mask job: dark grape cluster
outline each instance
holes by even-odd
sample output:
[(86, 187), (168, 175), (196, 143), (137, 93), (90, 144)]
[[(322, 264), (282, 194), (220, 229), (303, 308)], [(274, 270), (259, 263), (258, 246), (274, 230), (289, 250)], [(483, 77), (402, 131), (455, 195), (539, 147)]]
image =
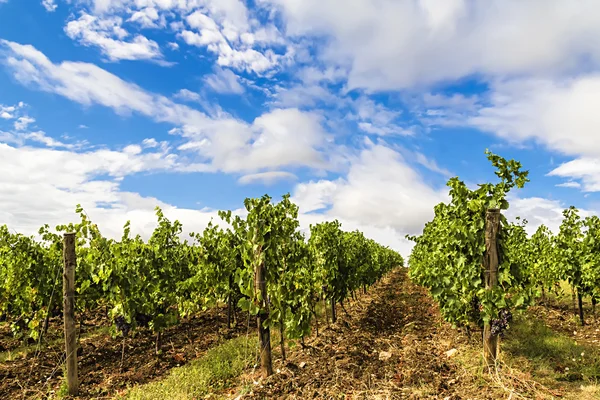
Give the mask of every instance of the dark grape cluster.
[(131, 328), (130, 324), (126, 322), (125, 318), (123, 316), (119, 316), (115, 318), (115, 324), (117, 327), (117, 329), (123, 333), (123, 336), (127, 336)]
[(509, 326), (509, 324), (512, 320), (512, 313), (507, 309), (503, 309), (499, 311), (498, 319), (493, 319), (491, 322), (491, 334), (495, 336), (496, 335), (504, 336), (504, 332)]
[(151, 316), (147, 314), (140, 313), (135, 314), (135, 319), (137, 326), (141, 327), (146, 328), (148, 327), (151, 320), (152, 320), (152, 316)]

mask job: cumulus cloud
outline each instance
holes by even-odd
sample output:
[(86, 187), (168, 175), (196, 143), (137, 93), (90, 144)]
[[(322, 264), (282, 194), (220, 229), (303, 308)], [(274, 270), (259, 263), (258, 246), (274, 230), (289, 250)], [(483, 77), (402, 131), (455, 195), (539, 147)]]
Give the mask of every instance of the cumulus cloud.
[(242, 172), (255, 173), (262, 169), (275, 169), (286, 166), (304, 166), (320, 169), (332, 169), (329, 159), (336, 155), (327, 139), (327, 134), (321, 124), (321, 118), (318, 114), (291, 108), (272, 110), (256, 118), (251, 124), (223, 113), (213, 118), (197, 110), (175, 102), (161, 95), (146, 91), (137, 85), (125, 81), (101, 68), (92, 64), (66, 61), (56, 65), (33, 46), (6, 41), (2, 41), (5, 51), (5, 62), (18, 81), (45, 91), (55, 93), (87, 106), (97, 104), (110, 108), (122, 115), (134, 112), (148, 117), (157, 122), (165, 122), (177, 126), (171, 131), (182, 136), (188, 141), (178, 148), (182, 151), (193, 151), (205, 160), (205, 164), (195, 164), (193, 168), (207, 171)]
[(600, 32), (597, 15), (600, 11), (600, 4), (594, 0), (567, 2), (559, 0), (538, 0), (528, 1), (510, 0), (474, 1), (462, 0), (387, 0), (376, 2), (365, 0), (354, 0), (349, 3), (344, 0), (309, 0), (300, 2), (292, 0), (263, 0), (272, 5), (283, 16), (288, 37), (297, 38), (320, 36), (326, 38), (319, 57), (326, 65), (349, 68), (348, 85), (349, 89), (362, 88), (371, 91), (402, 89), (460, 78), (474, 74), (486, 76), (502, 76), (534, 73), (559, 74), (578, 70), (582, 57), (597, 66), (600, 62), (600, 51), (594, 43)]
[[(76, 204), (80, 203), (90, 211), (95, 211), (111, 219), (108, 210), (100, 211), (101, 207), (116, 210), (116, 217), (123, 216), (121, 212), (129, 210), (142, 200), (138, 195), (120, 192), (119, 182), (122, 177), (142, 172), (165, 170), (177, 170), (179, 161), (177, 157), (164, 150), (152, 151), (142, 151), (138, 146), (128, 147), (118, 150), (103, 149), (83, 152), (31, 147), (15, 147), (0, 142), (0, 158), (5, 161), (0, 166), (1, 185), (0, 204), (2, 208), (2, 221), (20, 231), (30, 232), (43, 223), (57, 224), (73, 220), (73, 211)], [(146, 211), (151, 211), (154, 206), (164, 204), (154, 199), (145, 206)], [(120, 226), (107, 223), (107, 227), (118, 230)], [(43, 136), (49, 141), (54, 140), (39, 133), (39, 140)]]
[(29, 125), (35, 122), (35, 119), (27, 116), (22, 116), (24, 117), (20, 117), (14, 122), (14, 126), (15, 130), (20, 131), (27, 129)]
[(138, 34), (129, 40), (126, 39), (131, 35), (122, 27), (122, 18), (118, 17), (102, 18), (88, 14), (84, 12), (78, 19), (69, 21), (64, 29), (66, 33), (71, 39), (78, 40), (83, 46), (95, 46), (100, 48), (102, 52), (110, 61), (127, 60), (159, 60), (163, 57), (158, 44), (142, 35)]
[(561, 184), (565, 187), (580, 188), (586, 192), (596, 192), (600, 191), (600, 158), (593, 158), (583, 157), (562, 164), (548, 173), (549, 176), (556, 176), (571, 179), (581, 180), (582, 184), (575, 181), (571, 181)]
[(497, 82), (492, 87), (489, 106), (480, 109), (476, 115), (468, 121), (475, 127), (494, 133), (510, 142), (520, 142), (531, 140), (544, 145), (551, 150), (570, 155), (600, 156), (600, 143), (597, 139), (597, 133), (600, 129), (600, 116), (593, 105), (600, 100), (600, 75), (585, 75), (557, 82), (552, 80), (531, 78)]
[(401, 154), (383, 145), (368, 143), (366, 148), (351, 162), (347, 176), (333, 181), (324, 180), (298, 184), (295, 190), (294, 198), (300, 206), (312, 211), (327, 209), (326, 214), (370, 226), (396, 229), (401, 235), (419, 233), (424, 223), (433, 217), (433, 207), (440, 202), (447, 200), (446, 187), (437, 190), (423, 183), (423, 178), (407, 162)]
[[(558, 233), (560, 225), (563, 219), (562, 212), (572, 204), (566, 204), (559, 200), (546, 199), (538, 197), (520, 198), (514, 195), (509, 198), (510, 203), (510, 207), (505, 213), (509, 220), (514, 220), (518, 215), (528, 221), (526, 228), (529, 235), (533, 234), (537, 229), (542, 224), (549, 228), (554, 234)], [(579, 209), (579, 215), (583, 218), (592, 215), (591, 210)]]

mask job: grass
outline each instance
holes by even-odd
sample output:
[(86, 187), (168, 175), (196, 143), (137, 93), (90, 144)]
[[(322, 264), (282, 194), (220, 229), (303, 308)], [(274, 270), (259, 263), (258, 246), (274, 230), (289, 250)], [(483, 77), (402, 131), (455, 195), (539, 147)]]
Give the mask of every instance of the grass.
[(573, 339), (552, 330), (540, 320), (525, 315), (516, 317), (501, 344), (499, 368), (491, 376), (484, 367), (480, 340), (473, 340), (471, 345), (461, 350), (455, 360), (462, 368), (465, 374), (464, 379), (469, 380), (474, 387), (494, 386), (498, 391), (499, 398), (505, 398), (512, 395), (513, 399), (522, 398), (551, 399), (559, 397), (566, 399), (574, 399), (583, 400), (600, 399), (600, 348), (576, 343)]
[(229, 386), (234, 378), (238, 376), (255, 361), (257, 345), (257, 338), (253, 336), (249, 337), (243, 336), (227, 341), (211, 349), (202, 357), (184, 366), (175, 368), (171, 372), (165, 379), (132, 388), (125, 395), (120, 397), (130, 400), (156, 400), (161, 399), (178, 400), (195, 399), (225, 388)]
[(537, 373), (561, 381), (569, 381), (582, 380), (596, 383), (600, 377), (600, 350), (596, 347), (576, 343), (573, 339), (552, 330), (541, 321), (531, 318), (520, 317), (511, 327), (509, 337), (503, 342), (503, 351), (518, 359), (526, 358)]

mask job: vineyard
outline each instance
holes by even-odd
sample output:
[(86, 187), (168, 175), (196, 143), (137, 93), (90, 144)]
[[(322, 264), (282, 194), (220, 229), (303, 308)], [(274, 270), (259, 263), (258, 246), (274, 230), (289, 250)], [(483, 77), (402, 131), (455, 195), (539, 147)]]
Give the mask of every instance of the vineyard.
[[(25, 344), (36, 350), (4, 372), (7, 384), (0, 391), (15, 398), (51, 398), (56, 395), (57, 375), (62, 395), (111, 399), (131, 384), (150, 383), (147, 390), (161, 395), (144, 397), (144, 388), (130, 392), (131, 398), (158, 398), (170, 395), (157, 379), (191, 360), (229, 351), (237, 354), (226, 364), (240, 367), (226, 378), (206, 379), (217, 391), (232, 386), (229, 396), (243, 392), (256, 398), (336, 398), (341, 392), (353, 398), (569, 398), (585, 398), (580, 389), (560, 386), (562, 377), (592, 385), (600, 378), (600, 357), (595, 308), (600, 295), (600, 217), (580, 217), (577, 208), (566, 208), (558, 233), (541, 224), (533, 235), (527, 235), (527, 220), (519, 218), (511, 222), (501, 213), (509, 208), (508, 194), (527, 185), (528, 173), (519, 162), (485, 152), (500, 181), (471, 188), (457, 178), (449, 179), (450, 202), (438, 204), (420, 236), (406, 236), (415, 243), (406, 269), (402, 255), (366, 237), (360, 231), (344, 231), (338, 220), (311, 225), (308, 238), (301, 232), (297, 207), (287, 194), (276, 204), (269, 196), (246, 200), (244, 217), (228, 211), (219, 212), (221, 224), (211, 222), (202, 233), (193, 233), (184, 241), (182, 223), (170, 220), (157, 208), (157, 226), (148, 240), (132, 235), (129, 221), (119, 241), (105, 237), (80, 206), (76, 209), (81, 222), (57, 227), (42, 226), (37, 237), (28, 237), (0, 226), (0, 339), (3, 352)], [(520, 366), (543, 358), (534, 343), (550, 353), (549, 363), (557, 379), (545, 377), (542, 385), (532, 373), (518, 373), (506, 363), (512, 360)], [(155, 359), (152, 372), (103, 389), (101, 396), (93, 391), (105, 378), (97, 377), (99, 370), (116, 374), (146, 368), (148, 359)], [(46, 381), (24, 369), (37, 366), (53, 370)], [(181, 389), (183, 398), (198, 398), (206, 394), (196, 387)], [(94, 336), (107, 342), (95, 345), (81, 331), (93, 332), (104, 327), (107, 331)], [(572, 344), (566, 337), (576, 328), (586, 335)], [(252, 371), (253, 389), (245, 390), (242, 377)], [(44, 356), (51, 349), (60, 349), (58, 356)], [(550, 338), (539, 344), (532, 337)], [(577, 326), (568, 318), (577, 315)], [(569, 296), (567, 307), (560, 301)], [(522, 341), (533, 343), (524, 349)], [(459, 351), (464, 358), (452, 358)]]
[[(111, 323), (111, 336), (128, 338), (141, 328), (154, 332), (156, 354), (161, 351), (161, 337), (164, 330), (177, 324), (184, 318), (222, 303), (227, 303), (227, 325), (231, 326), (234, 309), (254, 316), (258, 330), (261, 371), (266, 376), (273, 375), (270, 330), (275, 327), (279, 334), (281, 349), (285, 358), (285, 340), (305, 338), (311, 331), (317, 305), (327, 303), (332, 322), (336, 321), (337, 307), (358, 290), (365, 291), (387, 272), (403, 264), (402, 256), (357, 232), (344, 232), (338, 220), (311, 226), (308, 240), (299, 232), (298, 209), (286, 196), (275, 205), (268, 196), (245, 200), (246, 219), (226, 211), (219, 214), (229, 228), (223, 229), (211, 223), (202, 234), (191, 234), (192, 243), (181, 239), (182, 226), (179, 221), (171, 222), (157, 208), (157, 227), (148, 240), (131, 236), (129, 222), (125, 226), (122, 238), (118, 241), (104, 237), (80, 207), (76, 207), (82, 222), (58, 227), (54, 233), (47, 224), (39, 230), (40, 240), (12, 232), (4, 225), (0, 231), (0, 316), (9, 323), (13, 335), (41, 343), (47, 332), (50, 318), (65, 314), (65, 335), (67, 342), (75, 340), (74, 309), (79, 314), (103, 312)], [(72, 376), (67, 383), (70, 395), (78, 394), (77, 363), (73, 360)], [(62, 277), (68, 275), (68, 264), (72, 264), (73, 283)], [(75, 350), (65, 357), (69, 363)], [(64, 287), (64, 304), (59, 294)], [(122, 358), (126, 357), (124, 340)]]

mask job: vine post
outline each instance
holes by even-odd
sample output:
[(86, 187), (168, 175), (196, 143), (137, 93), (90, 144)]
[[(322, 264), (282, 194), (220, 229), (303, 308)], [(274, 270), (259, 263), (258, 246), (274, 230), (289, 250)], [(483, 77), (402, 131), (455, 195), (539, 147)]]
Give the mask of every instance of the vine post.
[(63, 292), (64, 332), (66, 352), (66, 377), (69, 396), (70, 395), (74, 396), (78, 394), (77, 348), (76, 335), (76, 328), (74, 316), (75, 269), (76, 268), (75, 233), (64, 233), (63, 252), (64, 269), (63, 276)]
[(255, 273), (255, 291), (260, 294), (260, 309), (257, 318), (260, 346), (260, 356), (261, 368), (264, 376), (267, 377), (273, 374), (271, 350), (270, 333), (269, 327), (264, 327), (264, 322), (269, 318), (269, 314), (267, 310), (267, 288), (265, 279), (266, 277), (266, 268), (263, 260), (259, 265)]
[[(484, 261), (485, 275), (485, 286), (487, 290), (492, 290), (498, 283), (498, 270), (499, 262), (497, 242), (500, 222), (500, 209), (486, 209), (485, 236), (485, 243), (486, 249)], [(493, 335), (491, 329), (491, 321), (485, 321), (484, 326), (483, 348), (485, 360), (488, 366), (494, 365), (498, 354), (499, 340), (498, 335)]]
[(582, 291), (578, 289), (577, 291), (578, 305), (579, 316), (580, 320), (581, 326), (585, 326), (584, 314), (583, 309), (583, 296)]
[(337, 319), (335, 303), (335, 300), (333, 296), (331, 299), (331, 315), (332, 323), (335, 323)]
[(233, 274), (229, 274), (228, 299), (227, 301), (228, 303), (227, 316), (227, 323), (228, 329), (231, 329), (232, 317), (233, 305), (233, 301), (232, 296), (233, 292), (234, 278)]

